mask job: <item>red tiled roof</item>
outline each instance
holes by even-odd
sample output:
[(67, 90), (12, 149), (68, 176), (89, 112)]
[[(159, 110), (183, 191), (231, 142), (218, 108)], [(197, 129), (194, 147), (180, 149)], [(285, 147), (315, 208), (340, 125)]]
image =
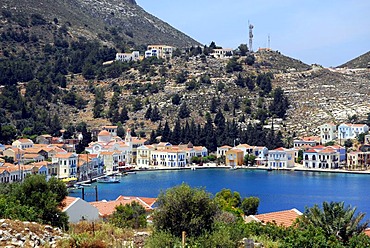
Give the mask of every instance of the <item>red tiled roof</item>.
[(233, 148), (231, 146), (225, 145), (220, 147), (221, 148), (225, 148), (223, 149), (229, 148)]
[(111, 134), (107, 131), (105, 130), (101, 130), (103, 131), (99, 132), (98, 136), (108, 136)]
[(288, 227), (292, 225), (295, 220), (300, 216), (302, 215), (302, 213), (296, 209), (290, 209), (292, 210), (287, 210), (262, 214), (252, 216), (259, 221), (263, 223), (275, 223), (277, 224), (275, 225)]
[[(134, 201), (138, 202), (141, 205), (146, 209), (146, 211), (152, 210), (152, 206), (156, 200), (156, 198), (150, 198), (130, 197), (121, 196), (116, 199), (116, 200), (112, 201), (108, 201), (90, 202), (90, 204), (98, 209), (99, 213), (100, 216), (105, 217), (111, 215), (115, 211), (116, 207), (122, 204), (123, 205), (130, 204)], [(151, 205), (147, 204), (149, 203), (153, 203)], [(154, 200), (149, 200), (149, 199), (153, 199)]]
[(317, 151), (313, 149), (310, 149), (304, 152), (308, 153), (317, 153)]
[(62, 211), (68, 210), (66, 209), (75, 202), (75, 201), (80, 198), (78, 198), (67, 196), (66, 197), (62, 202), (62, 207), (63, 205)]
[(364, 234), (368, 236), (369, 238), (370, 236), (370, 228), (368, 228), (364, 230)]
[(318, 145), (311, 148), (316, 149), (322, 149), (326, 147), (322, 145)]

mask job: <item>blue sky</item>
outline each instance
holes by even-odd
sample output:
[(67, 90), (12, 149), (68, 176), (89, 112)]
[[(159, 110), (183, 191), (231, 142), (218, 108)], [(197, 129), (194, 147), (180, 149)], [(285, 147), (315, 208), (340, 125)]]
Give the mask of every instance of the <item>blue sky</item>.
[(189, 0), (185, 1), (167, 0), (136, 0), (136, 2), (148, 12), (168, 23), (203, 44), (208, 44), (212, 41), (225, 48), (236, 48), (242, 43), (248, 44), (248, 19), (254, 26), (254, 37), (253, 46), (254, 50), (268, 45), (268, 36), (270, 35), (270, 47), (284, 54), (310, 64), (316, 63), (325, 66), (338, 66), (370, 50), (370, 0), (364, 0), (265, 0)]

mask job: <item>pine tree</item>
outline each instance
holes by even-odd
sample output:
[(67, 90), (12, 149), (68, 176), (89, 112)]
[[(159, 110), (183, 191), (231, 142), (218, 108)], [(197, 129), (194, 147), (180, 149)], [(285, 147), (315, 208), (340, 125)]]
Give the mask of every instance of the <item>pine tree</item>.
[(144, 118), (148, 120), (151, 118), (152, 112), (152, 108), (150, 103), (149, 106), (145, 114)]
[(153, 144), (156, 143), (156, 134), (154, 130), (152, 130), (150, 135), (149, 144)]
[(217, 111), (217, 101), (215, 97), (213, 97), (210, 104), (210, 112), (212, 113), (216, 113)]
[(169, 127), (168, 123), (166, 120), (165, 125), (162, 133), (161, 140), (163, 142), (168, 142), (171, 136), (171, 131)]
[(190, 112), (187, 107), (186, 102), (183, 102), (181, 106), (180, 107), (179, 113), (178, 115), (180, 119), (182, 119), (186, 118), (190, 116)]
[(154, 106), (154, 107), (151, 114), (150, 119), (152, 122), (157, 122), (155, 121), (161, 120), (160, 112), (159, 111), (157, 106)]
[(129, 121), (128, 111), (126, 107), (124, 105), (123, 108), (122, 107), (121, 112), (119, 116), (119, 120), (123, 123), (125, 123), (128, 119)]
[(172, 144), (179, 144), (181, 141), (181, 126), (180, 121), (178, 118), (175, 124), (175, 126), (171, 134), (169, 141)]

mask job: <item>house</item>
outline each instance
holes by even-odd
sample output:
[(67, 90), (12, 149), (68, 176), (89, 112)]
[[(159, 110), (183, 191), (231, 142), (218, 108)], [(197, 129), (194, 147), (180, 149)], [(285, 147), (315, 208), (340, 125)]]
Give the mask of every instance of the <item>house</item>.
[(233, 49), (229, 48), (221, 48), (219, 49), (213, 49), (213, 51), (210, 55), (214, 57), (214, 58), (218, 58), (222, 59), (225, 58), (229, 58), (233, 56)]
[(104, 201), (106, 200), (95, 202), (90, 202), (91, 205), (97, 208), (99, 212), (99, 216), (104, 219), (112, 215), (114, 211), (115, 211), (117, 206), (122, 205), (130, 204), (135, 201), (145, 208), (146, 211), (151, 211), (154, 209), (153, 206), (157, 199), (157, 198), (136, 197), (134, 196), (119, 196), (116, 200), (110, 201)]
[(340, 155), (337, 151), (332, 148), (328, 147), (326, 147), (322, 149), (310, 149), (306, 151), (304, 151), (303, 156), (303, 165), (307, 168), (311, 168), (330, 169), (334, 169), (339, 168), (339, 159)]
[(54, 174), (59, 178), (65, 178), (72, 177), (76, 176), (77, 170), (77, 161), (78, 157), (77, 154), (73, 153), (66, 153), (62, 154), (56, 154), (52, 159), (52, 174)]
[(36, 143), (41, 144), (51, 144), (52, 136), (48, 134), (43, 134), (45, 135), (40, 135), (36, 137)]
[(0, 166), (0, 183), (9, 183), (10, 181), (10, 174), (9, 172), (5, 166)]
[(352, 169), (367, 169), (370, 165), (370, 152), (368, 151), (364, 152), (360, 151), (352, 151), (354, 152), (349, 152), (347, 155), (347, 166)]
[(149, 167), (151, 164), (151, 152), (154, 151), (154, 147), (151, 145), (143, 145), (137, 148), (137, 152), (136, 165), (140, 167)]
[(303, 138), (293, 140), (293, 146), (294, 148), (303, 146), (307, 145), (312, 146), (312, 147), (320, 144), (321, 140), (322, 139), (318, 136), (311, 136), (307, 137), (301, 137)]
[(268, 157), (268, 167), (273, 169), (290, 168), (294, 167), (294, 162), (295, 150), (293, 149), (288, 149), (281, 147), (273, 150), (269, 150)]
[(24, 149), (28, 148), (33, 147), (34, 143), (32, 140), (28, 139), (19, 139), (17, 140), (12, 143), (12, 147), (15, 147), (20, 149)]
[(3, 156), (6, 157), (13, 158), (14, 162), (22, 162), (23, 156), (25, 152), (21, 149), (16, 147), (12, 147), (5, 149), (3, 152)]
[(343, 123), (338, 126), (338, 136), (340, 140), (352, 139), (357, 137), (359, 134), (368, 132), (369, 131), (369, 127), (365, 124), (353, 124)]
[(255, 215), (250, 215), (245, 218), (245, 222), (248, 223), (253, 221), (258, 222), (265, 224), (270, 223), (276, 224), (277, 226), (281, 226), (288, 227), (292, 226), (296, 219), (302, 216), (302, 212), (294, 208), (293, 209), (268, 213)]
[(253, 155), (256, 156), (256, 164), (259, 165), (265, 165), (267, 164), (268, 156), (268, 148), (263, 146), (254, 146), (253, 149)]
[(131, 53), (116, 53), (116, 57), (115, 60), (118, 61), (124, 62), (137, 61), (141, 58), (140, 57), (139, 51), (134, 51)]
[(154, 57), (165, 59), (170, 58), (172, 58), (172, 55), (175, 48), (171, 46), (163, 45), (149, 45), (146, 52), (145, 53), (145, 58)]
[(326, 123), (320, 126), (319, 127), (320, 132), (321, 144), (326, 144), (326, 143), (334, 140), (337, 138), (336, 131), (336, 125), (332, 123)]
[(32, 153), (27, 153), (23, 155), (23, 163), (36, 162), (40, 162), (45, 160), (44, 156), (41, 155), (37, 153), (36, 154)]
[(228, 151), (227, 150), (225, 157), (225, 165), (228, 166), (234, 167), (235, 166), (239, 166), (243, 165), (244, 159), (244, 153), (242, 150), (238, 149), (232, 149)]
[(99, 219), (99, 213), (98, 209), (94, 206), (83, 200), (82, 199), (68, 196), (62, 202), (63, 206), (62, 212), (64, 212), (68, 215), (69, 219), (69, 223), (77, 223), (81, 221), (87, 221), (91, 222), (98, 221)]
[(180, 167), (185, 167), (186, 163), (186, 153), (184, 150), (176, 149), (167, 149), (163, 150), (157, 150), (151, 151), (151, 157), (152, 165), (157, 166)]
[(227, 145), (225, 145), (221, 147), (217, 147), (217, 151), (216, 154), (217, 158), (225, 157), (225, 156), (228, 150), (229, 151), (231, 148), (232, 150), (232, 147)]

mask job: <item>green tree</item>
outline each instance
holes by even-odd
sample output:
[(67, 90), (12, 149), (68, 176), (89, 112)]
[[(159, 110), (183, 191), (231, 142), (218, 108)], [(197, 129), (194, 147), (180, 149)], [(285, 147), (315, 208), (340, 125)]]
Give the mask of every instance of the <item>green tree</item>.
[(128, 227), (137, 229), (140, 228), (146, 227), (147, 223), (146, 219), (146, 215), (145, 208), (135, 201), (134, 201), (130, 203), (132, 204), (128, 204), (116, 206), (115, 210), (110, 220), (111, 223), (116, 226), (121, 228)]
[(129, 121), (128, 111), (126, 107), (127, 106), (123, 106), (120, 113), (119, 120), (123, 123), (125, 123), (128, 119)]
[(135, 98), (135, 99), (132, 105), (132, 109), (135, 113), (136, 112), (142, 109), (142, 103), (139, 98)]
[(250, 66), (254, 64), (255, 60), (255, 59), (254, 55), (250, 54), (249, 54), (246, 59), (246, 61), (245, 59), (246, 64)]
[[(68, 219), (67, 214), (61, 211), (62, 202), (68, 194), (65, 184), (54, 177), (47, 181), (43, 175), (33, 175), (26, 177), (23, 183), (15, 184), (6, 195), (0, 194), (0, 200), (3, 196), (9, 204), (11, 202), (15, 203), (14, 207), (17, 208), (21, 205), (22, 210), (16, 209), (11, 210), (21, 214), (26, 212), (30, 214), (29, 216), (21, 216), (21, 219), (31, 221), (36, 221), (60, 227), (67, 227)], [(18, 216), (14, 216), (14, 218), (18, 218)]]
[(182, 230), (186, 232), (188, 237), (197, 237), (204, 233), (212, 230), (213, 222), (215, 216), (217, 212), (217, 207), (214, 201), (211, 199), (210, 194), (203, 189), (199, 188), (191, 188), (188, 184), (183, 184), (169, 189), (165, 192), (161, 192), (157, 201), (158, 206), (153, 215), (153, 223), (156, 231), (166, 231), (175, 236), (181, 237)]
[(145, 119), (150, 119), (152, 112), (152, 108), (150, 103), (149, 106), (150, 107), (148, 107), (146, 112), (144, 116)]
[(240, 207), (246, 216), (250, 215), (254, 215), (257, 214), (258, 208), (260, 202), (259, 198), (255, 197), (247, 197), (249, 198), (244, 198), (242, 202), (241, 203)]
[(288, 98), (284, 95), (284, 91), (279, 87), (275, 89), (273, 93), (273, 101), (269, 107), (270, 113), (273, 115), (275, 115), (280, 118), (284, 118), (287, 110), (289, 107), (289, 103)]
[(235, 191), (233, 192), (229, 189), (222, 189), (220, 192), (216, 193), (215, 198), (216, 203), (219, 205), (222, 210), (230, 212), (238, 212), (237, 210), (239, 207), (241, 203), (241, 198), (239, 193)]
[(150, 118), (151, 121), (154, 122), (161, 120), (161, 116), (159, 110), (157, 106), (154, 106), (154, 107), (151, 113)]
[(364, 213), (360, 213), (355, 216), (356, 207), (352, 208), (349, 206), (344, 207), (344, 202), (323, 202), (321, 209), (317, 204), (310, 208), (307, 208), (301, 219), (300, 217), (299, 226), (302, 228), (307, 228), (307, 226), (312, 225), (316, 227), (320, 227), (328, 237), (332, 235), (342, 242), (346, 244), (351, 237), (358, 235), (364, 231), (367, 227), (370, 221), (361, 222), (365, 215)]
[(247, 44), (240, 44), (238, 48), (240, 52), (241, 57), (242, 56), (246, 56), (246, 55), (248, 52), (249, 51), (248, 48)]
[(190, 116), (190, 112), (187, 107), (186, 102), (183, 102), (180, 107), (178, 115), (179, 118), (182, 119), (186, 118)]
[(171, 99), (172, 103), (172, 104), (177, 105), (179, 105), (181, 100), (180, 96), (178, 95), (180, 94), (175, 93), (177, 94), (172, 95)]

